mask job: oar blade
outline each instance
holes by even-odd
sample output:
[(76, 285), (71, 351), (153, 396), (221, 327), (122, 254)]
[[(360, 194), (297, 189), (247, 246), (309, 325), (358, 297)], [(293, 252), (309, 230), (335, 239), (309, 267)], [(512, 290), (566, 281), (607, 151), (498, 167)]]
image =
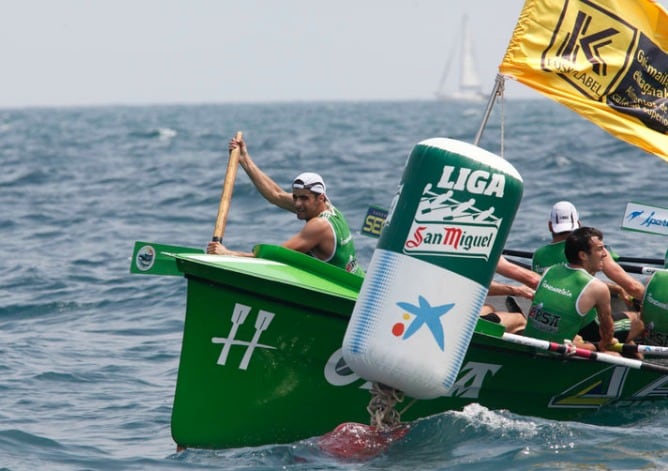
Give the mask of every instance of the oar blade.
[(178, 270), (173, 254), (190, 253), (204, 253), (203, 249), (170, 245), (160, 244), (152, 242), (136, 241), (134, 245), (130, 268), (130, 272), (134, 274), (155, 275), (166, 275), (183, 276), (182, 272)]

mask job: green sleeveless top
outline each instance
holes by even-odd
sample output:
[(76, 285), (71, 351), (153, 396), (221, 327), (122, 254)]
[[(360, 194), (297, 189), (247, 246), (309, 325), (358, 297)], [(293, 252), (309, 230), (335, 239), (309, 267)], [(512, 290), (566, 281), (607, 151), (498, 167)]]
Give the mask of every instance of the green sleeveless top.
[(668, 346), (668, 270), (662, 270), (654, 273), (650, 279), (645, 291), (642, 304), (642, 318), (648, 331), (646, 339), (646, 343), (654, 345), (664, 346)]
[(349, 226), (342, 213), (331, 204), (328, 209), (320, 213), (318, 217), (326, 219), (332, 228), (335, 236), (335, 245), (333, 253), (329, 259), (325, 259), (324, 261), (336, 266), (344, 269), (349, 272), (360, 276), (364, 276), (364, 271), (358, 262), (351, 232)]
[(532, 271), (542, 274), (549, 267), (556, 264), (566, 263), (567, 261), (564, 251), (565, 244), (565, 240), (548, 244), (536, 250), (532, 258)]
[(581, 268), (572, 268), (566, 265), (553, 265), (546, 270), (536, 290), (528, 317), (524, 335), (546, 340), (563, 343), (565, 339), (572, 340), (581, 328), (594, 320), (598, 314), (594, 307), (585, 313), (578, 312), (577, 302), (582, 292), (594, 277)]

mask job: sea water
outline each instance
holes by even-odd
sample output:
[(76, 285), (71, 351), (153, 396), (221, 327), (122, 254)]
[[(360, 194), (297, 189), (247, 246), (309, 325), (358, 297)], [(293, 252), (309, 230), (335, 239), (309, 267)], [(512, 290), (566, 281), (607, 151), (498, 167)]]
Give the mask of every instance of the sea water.
[[(482, 120), (484, 106), (425, 101), (7, 109), (0, 113), (0, 470), (363, 469), (668, 469), (668, 407), (652, 406), (638, 412), (627, 427), (551, 421), (473, 406), (419, 420), (406, 438), (379, 457), (364, 463), (339, 461), (320, 452), (313, 436), (296, 443), (223, 450), (188, 450), (178, 454), (170, 435), (170, 418), (185, 310), (185, 281), (180, 277), (149, 277), (129, 274), (130, 256), (135, 239), (203, 248), (212, 237), (227, 161), (227, 141), (240, 129), (257, 164), (285, 188), (300, 171), (317, 171), (325, 178), (330, 199), (344, 212), (353, 230), (362, 265), (369, 264), (376, 240), (358, 234), (369, 205), (389, 206), (409, 152), (417, 142), (434, 137), (447, 137), (472, 142)], [(668, 163), (618, 140), (564, 108), (546, 100), (509, 100), (502, 115), (496, 107), (479, 145), (510, 160), (524, 178), (524, 195), (506, 247), (530, 251), (550, 240), (546, 222), (552, 203), (565, 198), (577, 205), (583, 223), (603, 229), (606, 242), (622, 256), (662, 258), (668, 246), (667, 238), (619, 229), (628, 200), (666, 207)], [(302, 222), (264, 201), (240, 169), (236, 182), (224, 240), (231, 249), (250, 250), (255, 243), (280, 243), (300, 229)], [(532, 377), (525, 380), (530, 395)]]

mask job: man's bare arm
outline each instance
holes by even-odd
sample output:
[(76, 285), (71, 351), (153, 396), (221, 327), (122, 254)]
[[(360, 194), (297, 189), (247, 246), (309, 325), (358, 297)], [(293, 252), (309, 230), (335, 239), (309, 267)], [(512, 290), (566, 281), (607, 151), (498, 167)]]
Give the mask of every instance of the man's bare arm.
[(294, 205), (292, 199), (292, 194), (284, 190), (272, 179), (259, 168), (251, 158), (247, 150), (244, 140), (231, 139), (229, 145), (229, 150), (231, 151), (238, 146), (240, 149), (239, 163), (247, 174), (254, 185), (262, 196), (271, 203), (279, 207), (295, 213)]

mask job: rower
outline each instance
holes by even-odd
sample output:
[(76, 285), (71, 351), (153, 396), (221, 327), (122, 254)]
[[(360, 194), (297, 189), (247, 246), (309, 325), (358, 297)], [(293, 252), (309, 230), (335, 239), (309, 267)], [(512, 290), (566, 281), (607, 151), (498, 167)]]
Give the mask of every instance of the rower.
[[(565, 241), (571, 232), (582, 225), (576, 208), (570, 201), (559, 201), (553, 205), (548, 222), (548, 228), (552, 236), (552, 242), (539, 248), (534, 253), (532, 260), (532, 270), (542, 274), (546, 268), (558, 263), (566, 263), (566, 258), (564, 252)], [(616, 295), (631, 308), (633, 299), (642, 299), (644, 292), (644, 287), (641, 282), (629, 275), (615, 260), (606, 247), (607, 256), (604, 258), (602, 272), (615, 283), (607, 283), (612, 295)]]
[[(603, 258), (602, 273), (613, 282), (606, 283), (612, 295), (623, 301), (629, 309), (613, 311), (613, 315), (615, 336), (621, 341), (629, 341), (640, 335), (644, 329), (640, 316), (637, 312), (637, 300), (641, 300), (644, 293), (644, 287), (642, 283), (627, 273), (616, 261), (606, 246), (605, 250), (607, 256)], [(553, 205), (548, 222), (548, 228), (552, 236), (552, 242), (537, 249), (534, 253), (532, 260), (532, 269), (541, 274), (549, 267), (555, 264), (563, 264), (567, 262), (564, 250), (566, 240), (571, 233), (582, 225), (576, 207), (569, 201), (559, 201)], [(599, 327), (596, 321), (581, 330), (579, 334), (586, 339), (596, 341), (600, 338), (598, 334)]]
[[(358, 261), (350, 228), (343, 215), (330, 201), (326, 193), (325, 183), (319, 174), (310, 172), (301, 173), (293, 180), (291, 192), (285, 191), (253, 162), (242, 137), (235, 137), (229, 141), (229, 152), (239, 148), (240, 153), (239, 162), (257, 189), (263, 197), (276, 206), (296, 213), (298, 219), (304, 220), (305, 224), (300, 231), (282, 244), (283, 247), (309, 254), (318, 259), (336, 266), (356, 275), (364, 276), (364, 272)], [(207, 253), (211, 254), (253, 257), (254, 253), (230, 250), (217, 241), (208, 243)]]
[[(606, 350), (614, 341), (613, 321), (610, 303), (610, 294), (604, 282), (594, 276), (602, 267), (604, 260), (608, 256), (603, 243), (603, 235), (598, 229), (587, 227), (580, 227), (571, 232), (565, 242), (565, 253), (568, 263), (553, 265), (546, 270), (537, 288), (528, 317), (524, 335), (560, 343), (570, 340), (578, 347), (594, 350)], [(600, 334), (597, 343), (586, 342), (578, 333), (585, 326), (595, 323), (594, 318), (600, 320), (596, 327)]]
[(668, 346), (668, 270), (658, 270), (650, 278), (645, 290), (645, 294), (642, 303), (642, 318), (645, 324), (645, 337), (643, 343), (660, 346)]

